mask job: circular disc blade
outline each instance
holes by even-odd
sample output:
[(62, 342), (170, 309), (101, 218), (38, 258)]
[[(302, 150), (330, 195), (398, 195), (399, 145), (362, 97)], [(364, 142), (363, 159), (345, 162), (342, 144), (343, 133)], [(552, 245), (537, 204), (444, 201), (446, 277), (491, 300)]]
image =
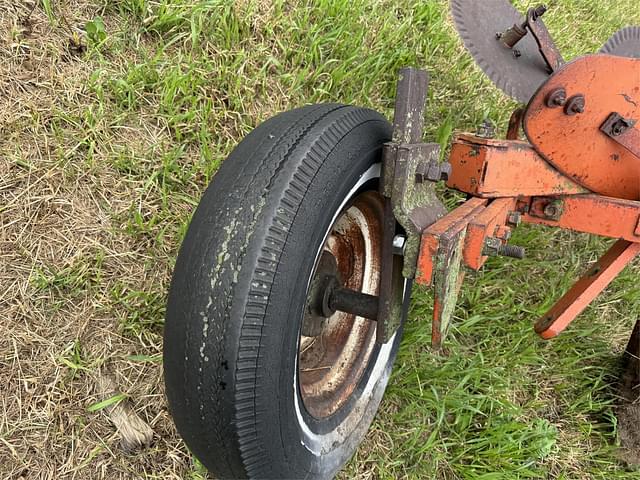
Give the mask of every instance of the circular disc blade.
[[(549, 77), (548, 68), (531, 33), (529, 33), (512, 49), (507, 48), (496, 36), (516, 24), (521, 25), (524, 21), (523, 16), (506, 0), (451, 0), (451, 10), (455, 25), (466, 47), (485, 74), (505, 93), (523, 103), (527, 103), (536, 91)], [(517, 50), (520, 56), (513, 54)]]
[(614, 34), (605, 44), (600, 51), (601, 53), (624, 57), (635, 58), (640, 58), (640, 26), (629, 26), (621, 29)]

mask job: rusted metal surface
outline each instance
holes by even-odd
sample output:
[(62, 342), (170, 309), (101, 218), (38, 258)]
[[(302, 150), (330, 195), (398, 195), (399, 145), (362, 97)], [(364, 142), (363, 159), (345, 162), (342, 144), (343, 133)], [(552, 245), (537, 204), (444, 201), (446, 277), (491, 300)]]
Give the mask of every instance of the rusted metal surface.
[(506, 136), (507, 140), (518, 140), (520, 135), (520, 131), (522, 127), (522, 124), (525, 112), (525, 108), (517, 108), (512, 114), (509, 121), (508, 128)]
[(640, 131), (637, 127), (637, 120), (631, 119), (626, 119), (616, 112), (610, 115), (600, 129), (615, 142), (627, 149), (635, 157), (640, 160)]
[(448, 331), (455, 308), (461, 284), (461, 263), (466, 229), (462, 228), (456, 232), (441, 237), (437, 255), (434, 276), (434, 302), (432, 320), (432, 347), (439, 350)]
[(483, 211), (488, 201), (483, 199), (472, 198), (427, 229), (423, 234), (420, 252), (418, 273), (416, 279), (417, 283), (434, 287), (434, 306), (432, 320), (432, 348), (439, 349), (447, 333), (456, 303), (461, 283), (461, 270), (462, 254), (468, 223), (474, 216)]
[(445, 214), (446, 210), (435, 193), (435, 185), (431, 182), (416, 182), (416, 176), (420, 176), (420, 172), (423, 166), (438, 162), (440, 155), (440, 148), (438, 144), (428, 144), (422, 143), (423, 114), (427, 95), (428, 79), (426, 72), (410, 68), (401, 70), (398, 83), (394, 119), (393, 142), (386, 144), (383, 153), (383, 175), (382, 190), (384, 195), (391, 199), (391, 205), (395, 218), (404, 229), (407, 236), (404, 248), (404, 257), (402, 274), (406, 278), (415, 278), (416, 268), (422, 231)]
[(376, 343), (381, 344), (388, 343), (401, 324), (404, 290), (404, 280), (402, 276), (403, 258), (393, 252), (393, 243), (396, 232), (396, 220), (394, 216), (390, 198), (384, 198), (384, 208), (381, 253), (381, 262), (378, 313), (376, 336)]
[[(316, 306), (316, 315), (329, 314), (317, 332), (303, 326), (299, 350), (299, 382), (301, 395), (306, 409), (313, 417), (324, 418), (336, 412), (347, 400), (357, 385), (367, 365), (376, 340), (376, 323), (356, 315), (334, 310), (327, 304), (328, 311)], [(333, 257), (334, 262), (328, 262), (321, 270), (315, 269), (318, 275), (333, 275), (340, 280), (340, 288), (373, 296), (378, 294), (380, 288), (381, 246), (383, 211), (383, 198), (376, 192), (367, 191), (356, 197), (346, 211), (337, 218), (324, 245), (322, 258)]]
[(527, 19), (506, 0), (451, 0), (451, 10), (455, 25), (466, 47), (485, 74), (505, 93), (523, 103), (527, 103), (539, 87), (547, 80), (549, 73), (548, 67), (533, 36), (528, 34), (522, 35), (523, 27)]
[(541, 158), (533, 148), (526, 142), (514, 140), (499, 140), (485, 139), (475, 136), (462, 134), (456, 137), (453, 142), (449, 161), (452, 169), (446, 186), (474, 195), (488, 198), (541, 195), (554, 195), (580, 193), (586, 193), (585, 189), (563, 175)]
[(547, 7), (543, 5), (536, 8), (529, 9), (527, 13), (527, 26), (534, 37), (539, 48), (540, 53), (552, 72), (558, 70), (564, 64), (564, 60), (553, 40), (549, 32), (541, 18), (543, 14), (547, 11)]
[(634, 243), (623, 240), (618, 240), (601, 259), (596, 262), (588, 271), (535, 325), (535, 330), (543, 339), (549, 339), (555, 337), (565, 329), (591, 302), (640, 252), (640, 243)]
[(463, 255), (464, 264), (470, 268), (478, 271), (484, 264), (488, 257), (485, 253), (486, 238), (493, 237), (499, 227), (506, 225), (510, 214), (515, 208), (516, 198), (501, 198), (492, 201), (485, 210), (472, 218), (469, 223), (465, 240)]
[[(542, 156), (562, 173), (584, 187), (596, 193), (613, 197), (636, 200), (640, 198), (640, 164), (637, 158), (626, 149), (599, 130), (612, 112), (616, 112), (625, 118), (640, 119), (640, 60), (604, 55), (592, 55), (583, 57), (566, 64), (556, 72), (531, 100), (524, 121), (525, 134), (533, 146)], [(548, 94), (562, 87), (569, 97), (564, 109), (547, 107)], [(572, 97), (584, 96), (583, 113), (578, 112), (579, 103), (573, 102), (572, 115), (565, 114)]]
[(638, 227), (638, 222), (640, 218), (640, 201), (626, 200), (588, 194), (584, 195), (573, 195), (557, 197), (544, 197), (522, 198), (518, 200), (517, 208), (522, 214), (522, 221), (529, 223), (542, 224), (570, 230), (613, 238), (623, 239), (633, 242), (640, 242), (640, 237)]

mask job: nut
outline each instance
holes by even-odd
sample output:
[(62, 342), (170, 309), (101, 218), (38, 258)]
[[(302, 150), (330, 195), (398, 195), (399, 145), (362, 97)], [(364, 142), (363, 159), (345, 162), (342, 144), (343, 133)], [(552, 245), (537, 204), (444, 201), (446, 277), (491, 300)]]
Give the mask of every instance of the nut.
[(558, 88), (553, 90), (547, 95), (546, 102), (547, 107), (554, 108), (565, 105), (567, 100), (566, 91), (564, 88)]
[(585, 103), (585, 98), (582, 94), (578, 94), (571, 97), (566, 102), (564, 111), (566, 115), (572, 116), (578, 114), (583, 113), (585, 109), (586, 101)]
[(522, 220), (522, 214), (517, 211), (513, 211), (509, 213), (507, 220), (508, 225), (516, 226), (520, 225), (520, 224)]

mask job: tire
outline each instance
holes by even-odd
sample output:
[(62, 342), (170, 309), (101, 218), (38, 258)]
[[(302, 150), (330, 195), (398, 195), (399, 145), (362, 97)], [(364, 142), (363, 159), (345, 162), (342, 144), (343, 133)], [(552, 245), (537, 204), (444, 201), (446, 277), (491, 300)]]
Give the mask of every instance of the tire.
[[(351, 248), (354, 252), (338, 262), (340, 269), (350, 265), (346, 281), (356, 278), (359, 289), (376, 295), (377, 269), (372, 266), (379, 247), (377, 194), (382, 144), (391, 138), (391, 126), (382, 116), (371, 110), (333, 104), (306, 107), (278, 115), (259, 126), (239, 144), (218, 171), (195, 212), (177, 259), (168, 300), (164, 338), (165, 383), (170, 410), (180, 434), (196, 457), (218, 478), (331, 478), (353, 454), (365, 434), (381, 401), (401, 336), (401, 329), (386, 345), (375, 345), (375, 322), (338, 313), (327, 319), (321, 335), (305, 337), (308, 288), (323, 258), (333, 255), (331, 248)], [(315, 363), (307, 357), (315, 351), (315, 361), (329, 362), (329, 366), (302, 368)], [(348, 240), (350, 228), (360, 229), (363, 240)], [(328, 341), (325, 331), (336, 337), (335, 343)]]

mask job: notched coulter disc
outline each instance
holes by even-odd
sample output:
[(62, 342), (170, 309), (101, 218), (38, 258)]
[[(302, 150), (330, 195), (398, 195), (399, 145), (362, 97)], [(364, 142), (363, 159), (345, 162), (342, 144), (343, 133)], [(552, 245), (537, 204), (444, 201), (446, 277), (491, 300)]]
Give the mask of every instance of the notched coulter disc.
[(533, 36), (529, 33), (517, 43), (513, 49), (506, 47), (496, 34), (504, 32), (515, 24), (521, 25), (525, 19), (507, 0), (451, 0), (451, 10), (455, 25), (466, 47), (485, 74), (505, 93), (523, 103), (527, 103), (536, 91), (549, 77), (549, 71)]
[(640, 58), (640, 26), (630, 26), (621, 29), (614, 34), (605, 44), (600, 51), (600, 53), (632, 58)]

